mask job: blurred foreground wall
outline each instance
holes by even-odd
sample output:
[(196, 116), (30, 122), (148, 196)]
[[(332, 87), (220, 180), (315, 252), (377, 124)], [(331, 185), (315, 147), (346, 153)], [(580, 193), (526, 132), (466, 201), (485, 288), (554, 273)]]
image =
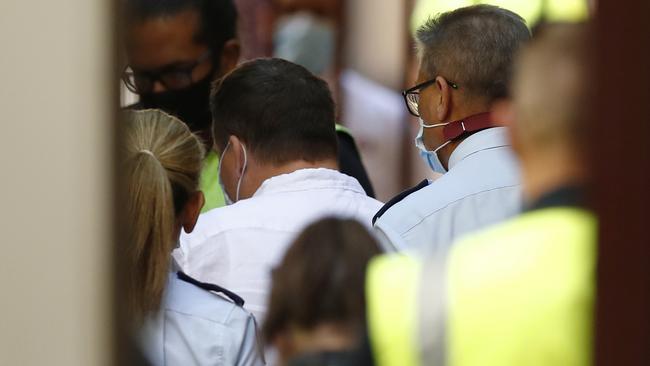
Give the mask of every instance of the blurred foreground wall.
[(45, 1), (3, 0), (0, 4), (0, 107), (2, 123), (0, 127), (0, 157), (2, 169), (0, 226), (2, 249), (0, 271), (0, 365), (106, 365), (111, 363), (110, 333), (112, 325), (109, 315), (111, 302), (109, 277), (112, 253), (109, 245), (111, 234), (108, 193), (112, 183), (110, 153), (113, 143), (113, 134), (110, 122), (113, 87), (109, 82), (112, 57), (110, 1), (89, 1), (85, 0)]

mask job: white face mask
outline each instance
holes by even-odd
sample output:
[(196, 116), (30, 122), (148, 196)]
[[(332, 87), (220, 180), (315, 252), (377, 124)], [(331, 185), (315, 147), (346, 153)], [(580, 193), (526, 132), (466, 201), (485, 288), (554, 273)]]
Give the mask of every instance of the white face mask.
[(444, 127), (450, 123), (441, 123), (428, 125), (419, 117), (420, 129), (415, 139), (415, 145), (418, 149), (421, 157), (433, 171), (442, 174), (446, 173), (447, 171), (442, 164), (438, 156), (437, 152), (444, 147), (452, 141), (447, 141), (432, 151), (427, 150), (425, 145), (423, 139), (424, 128), (431, 128)]
[(244, 155), (244, 166), (241, 174), (238, 180), (236, 191), (236, 196), (234, 202), (230, 197), (222, 181), (221, 176), (221, 168), (223, 159), (227, 151), (230, 146), (230, 142), (229, 141), (226, 147), (221, 154), (218, 167), (218, 181), (223, 193), (226, 205), (231, 205), (239, 200), (241, 183), (247, 167), (247, 154), (245, 146), (242, 143), (242, 147)]

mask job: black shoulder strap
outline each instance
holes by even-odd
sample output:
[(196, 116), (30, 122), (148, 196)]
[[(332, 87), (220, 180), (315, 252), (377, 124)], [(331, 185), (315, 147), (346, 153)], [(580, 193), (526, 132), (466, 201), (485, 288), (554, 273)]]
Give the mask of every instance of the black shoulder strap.
[(411, 194), (420, 190), (428, 186), (430, 182), (426, 179), (417, 185), (413, 187), (402, 192), (393, 198), (384, 205), (373, 218), (372, 222), (373, 226), (377, 220), (388, 210)]
[(237, 305), (241, 307), (244, 305), (245, 301), (241, 297), (234, 293), (226, 289), (214, 284), (207, 283), (201, 282), (189, 276), (183, 272), (179, 271), (177, 275), (180, 280), (187, 282), (205, 290), (214, 292), (222, 294), (231, 300)]

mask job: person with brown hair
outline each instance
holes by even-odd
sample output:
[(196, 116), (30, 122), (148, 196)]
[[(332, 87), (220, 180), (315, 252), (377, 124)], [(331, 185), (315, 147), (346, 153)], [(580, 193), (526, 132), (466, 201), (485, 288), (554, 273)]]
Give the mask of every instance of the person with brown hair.
[[(240, 59), (240, 45), (237, 33), (238, 19), (248, 26), (252, 14), (258, 13), (261, 3), (253, 10), (245, 6), (240, 18), (234, 2), (230, 0), (123, 0), (124, 35), (123, 39), (126, 62), (122, 75), (124, 86), (138, 96), (138, 103), (131, 105), (130, 109), (160, 109), (179, 118), (189, 126), (192, 131), (199, 135), (209, 150), (213, 145), (211, 129), (212, 121), (209, 104), (209, 94), (213, 83), (235, 68)], [(374, 195), (372, 187), (352, 137), (344, 131), (339, 131), (336, 136), (341, 146), (338, 156), (341, 170), (346, 174), (357, 177), (369, 195)], [(219, 154), (210, 150), (206, 154), (200, 185), (207, 199), (202, 212), (224, 206), (224, 197), (218, 182), (218, 172)], [(253, 19), (258, 26), (258, 19)]]
[(269, 309), (263, 330), (266, 340), (279, 351), (281, 364), (300, 365), (325, 365), (360, 364), (356, 350), (361, 346), (365, 328), (365, 304), (364, 287), (366, 266), (372, 257), (381, 253), (378, 244), (361, 224), (353, 220), (345, 219), (327, 218), (308, 226), (291, 245), (281, 263), (273, 272)]
[(155, 365), (217, 364), (240, 365), (263, 365), (257, 345), (256, 327), (254, 317), (242, 308), (243, 300), (229, 291), (218, 286), (199, 282), (180, 272), (170, 271), (174, 266), (170, 254), (177, 245), (181, 230), (192, 232), (204, 202), (204, 195), (199, 189), (199, 178), (205, 153), (202, 143), (183, 122), (159, 110), (127, 111), (122, 158), (122, 169), (126, 193), (126, 220), (128, 231), (126, 251), (126, 283), (128, 312), (138, 332), (142, 349), (148, 360)]
[(382, 206), (381, 202), (369, 197), (356, 179), (339, 171), (337, 134), (335, 128), (335, 105), (327, 84), (303, 67), (281, 59), (258, 59), (243, 63), (215, 84), (211, 97), (214, 144), (213, 148), (221, 157), (219, 178), (228, 206), (212, 210), (201, 215), (193, 233), (181, 236), (179, 249), (174, 251), (174, 257), (185, 272), (203, 281), (219, 283), (238, 292), (246, 301), (246, 309), (251, 310), (258, 320), (263, 321), (267, 308), (267, 300), (270, 287), (270, 271), (280, 260), (295, 237), (309, 224), (324, 217), (334, 216), (355, 219), (369, 226), (373, 215)]

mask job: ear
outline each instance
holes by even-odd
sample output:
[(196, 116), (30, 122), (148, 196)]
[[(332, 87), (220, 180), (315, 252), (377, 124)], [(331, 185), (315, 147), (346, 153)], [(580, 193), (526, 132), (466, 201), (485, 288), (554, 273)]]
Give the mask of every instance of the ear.
[(241, 48), (239, 42), (235, 39), (229, 39), (224, 45), (221, 53), (220, 64), (220, 75), (225, 75), (236, 67), (238, 63), (240, 56)]
[(237, 174), (241, 174), (244, 168), (244, 164), (247, 157), (244, 156), (244, 150), (243, 146), (244, 146), (243, 142), (237, 137), (233, 135), (229, 136), (230, 149), (232, 154), (236, 159), (236, 163), (235, 167)]
[(195, 226), (205, 201), (204, 195), (202, 191), (195, 191), (189, 198), (183, 210), (182, 215), (182, 226), (184, 230), (188, 234), (192, 232)]
[(436, 107), (436, 114), (439, 121), (445, 121), (450, 114), (451, 100), (451, 89), (447, 81), (443, 77), (439, 76), (436, 79), (436, 86), (439, 91), (439, 98), (438, 103)]

